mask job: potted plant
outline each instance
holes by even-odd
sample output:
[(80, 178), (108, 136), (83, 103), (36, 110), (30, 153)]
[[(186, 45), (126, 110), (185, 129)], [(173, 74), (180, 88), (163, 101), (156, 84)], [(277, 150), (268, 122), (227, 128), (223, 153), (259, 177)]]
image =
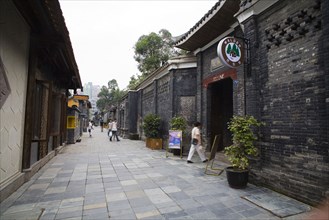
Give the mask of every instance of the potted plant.
[(185, 118), (181, 116), (175, 116), (177, 117), (173, 117), (170, 122), (170, 126), (172, 130), (182, 130), (180, 131), (185, 132), (186, 126), (187, 128), (187, 123)]
[[(182, 140), (184, 143), (184, 139), (183, 139), (186, 135), (186, 133), (187, 123), (185, 118), (181, 116), (175, 116), (177, 117), (173, 117), (170, 122), (170, 126), (171, 130), (178, 130), (182, 131), (183, 136)], [(183, 152), (183, 146), (182, 144), (182, 149), (180, 150), (178, 149), (172, 149), (173, 154), (176, 155), (180, 155), (182, 150)]]
[(257, 140), (257, 136), (255, 134), (254, 129), (264, 124), (258, 121), (252, 116), (245, 115), (247, 116), (234, 116), (228, 124), (228, 129), (231, 131), (233, 144), (229, 146), (224, 148), (224, 152), (232, 164), (232, 166), (225, 168), (226, 172), (227, 178), (229, 185), (233, 188), (243, 188), (247, 186), (249, 173), (249, 163), (250, 157), (258, 155), (258, 150), (255, 146), (253, 142)]
[(162, 149), (162, 140), (160, 137), (160, 132), (161, 118), (158, 116), (154, 114), (149, 114), (144, 117), (142, 128), (146, 137), (146, 146), (152, 149)]

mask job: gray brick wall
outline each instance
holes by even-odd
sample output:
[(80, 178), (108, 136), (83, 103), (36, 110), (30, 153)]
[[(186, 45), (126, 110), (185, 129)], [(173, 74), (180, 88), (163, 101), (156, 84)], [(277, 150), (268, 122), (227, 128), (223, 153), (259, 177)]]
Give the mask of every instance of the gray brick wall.
[[(195, 96), (196, 94), (197, 87), (196, 82), (196, 78), (197, 72), (195, 68), (190, 68), (192, 69), (176, 70), (174, 73), (175, 76), (174, 81), (173, 94), (174, 92), (174, 104), (173, 108), (175, 113), (175, 116), (180, 114), (183, 110), (184, 106), (181, 106), (181, 99), (182, 95), (184, 97)], [(192, 114), (186, 117), (187, 120), (189, 125), (191, 125), (196, 121), (195, 108)]]
[[(188, 68), (186, 69), (173, 69), (158, 79), (154, 79), (153, 83), (137, 91), (130, 91), (126, 97), (121, 100), (119, 106), (124, 106), (124, 112), (120, 120), (127, 130), (128, 133), (137, 133), (142, 137), (141, 124), (142, 118), (151, 113), (159, 115), (162, 121), (161, 128), (162, 136), (165, 142), (168, 138), (169, 124), (172, 117), (181, 115), (186, 117), (190, 126), (196, 120), (195, 107), (195, 97), (197, 89), (196, 86), (196, 68)], [(188, 114), (184, 113), (188, 107)], [(188, 150), (186, 147), (184, 150)]]
[(128, 93), (128, 94), (126, 106), (127, 118), (126, 123), (126, 127), (128, 131), (128, 133), (137, 133), (137, 129), (138, 113), (138, 108), (137, 108), (139, 100), (139, 95), (137, 91), (132, 91)]
[(251, 18), (244, 23), (247, 38), (251, 38), (252, 72), (247, 79), (247, 113), (254, 115), (267, 124), (260, 131), (261, 160), (256, 162), (253, 172), (252, 181), (264, 184), (274, 189), (311, 204), (316, 204), (324, 198), (329, 184), (328, 127), (328, 80), (328, 66), (327, 62), (328, 54), (328, 27), (328, 11), (328, 3), (323, 0), (320, 8), (316, 7), (318, 1), (298, 0), (292, 1), (281, 1), (269, 10), (255, 18)]
[[(261, 151), (260, 158), (252, 162), (251, 182), (264, 185), (300, 200), (314, 205), (320, 202), (328, 192), (329, 178), (328, 133), (329, 113), (329, 59), (329, 0), (292, 0), (288, 1), (282, 0), (264, 12), (243, 22), (245, 33), (244, 37), (250, 40), (251, 73), (247, 74), (245, 66), (239, 67), (237, 71), (237, 78), (233, 83), (233, 113), (240, 115), (246, 113), (252, 115), (267, 124), (259, 130), (260, 138), (258, 143)], [(192, 107), (194, 95), (194, 118), (205, 125), (209, 123), (209, 91), (202, 86), (203, 80), (221, 70), (211, 70), (211, 60), (217, 56), (216, 52), (217, 42), (208, 49), (197, 54), (197, 69), (173, 70), (147, 87), (142, 89), (138, 92), (137, 115), (142, 117), (149, 113), (159, 113), (164, 120), (163, 133), (167, 132), (169, 119), (182, 111), (183, 105)], [(207, 126), (203, 127), (203, 139), (209, 142)], [(238, 26), (234, 36), (244, 36)]]
[(168, 74), (157, 80), (157, 101), (156, 99), (157, 105), (157, 114), (160, 116), (161, 120), (161, 133), (165, 136), (163, 136), (166, 140), (168, 137), (168, 132), (169, 128), (168, 124), (172, 116), (171, 114), (172, 112), (172, 108), (170, 96), (170, 89), (173, 89), (169, 87), (170, 83), (170, 75)]
[(197, 119), (197, 114), (196, 110), (197, 108), (196, 103), (197, 85), (196, 81), (197, 75), (197, 68), (191, 68), (189, 69), (185, 69), (175, 70), (173, 74), (174, 76), (173, 92), (174, 96), (173, 107), (173, 116), (182, 116), (186, 119), (187, 123), (187, 127), (186, 132), (183, 136), (183, 154), (187, 154), (190, 148), (190, 133), (192, 129), (194, 123)]
[(142, 90), (142, 113), (143, 113), (142, 117), (143, 117), (148, 114), (152, 113), (155, 114), (155, 106), (154, 99), (155, 95), (154, 84), (152, 84)]
[[(251, 71), (249, 75), (245, 66), (237, 67), (237, 80), (233, 82), (233, 114), (242, 115), (246, 112), (267, 124), (259, 130), (260, 136), (259, 144), (261, 151), (261, 155), (259, 159), (252, 161), (251, 182), (263, 185), (313, 205), (319, 203), (328, 192), (329, 178), (328, 134), (329, 74), (328, 65), (329, 49), (329, 5), (329, 1), (321, 0), (318, 8), (318, 1), (298, 0), (280, 1), (262, 14), (254, 16), (243, 22), (244, 28), (244, 36), (239, 27), (237, 27), (233, 36), (244, 37), (250, 40)], [(220, 71), (224, 71), (224, 68), (212, 71), (210, 67), (212, 59), (217, 56), (216, 52), (217, 42), (205, 51), (198, 53), (197, 82), (198, 89), (196, 97), (197, 120), (208, 126), (203, 128), (203, 138), (209, 142), (210, 125), (210, 95), (206, 88), (202, 88), (202, 81)]]

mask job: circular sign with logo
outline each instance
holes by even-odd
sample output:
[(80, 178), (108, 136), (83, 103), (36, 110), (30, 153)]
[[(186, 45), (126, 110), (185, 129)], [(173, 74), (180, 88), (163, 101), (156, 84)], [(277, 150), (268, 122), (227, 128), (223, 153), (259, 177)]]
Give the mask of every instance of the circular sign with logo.
[(243, 46), (240, 42), (240, 41), (233, 37), (224, 37), (219, 43), (217, 49), (217, 53), (219, 57), (223, 64), (232, 68), (236, 68), (242, 64), (244, 59), (244, 50)]

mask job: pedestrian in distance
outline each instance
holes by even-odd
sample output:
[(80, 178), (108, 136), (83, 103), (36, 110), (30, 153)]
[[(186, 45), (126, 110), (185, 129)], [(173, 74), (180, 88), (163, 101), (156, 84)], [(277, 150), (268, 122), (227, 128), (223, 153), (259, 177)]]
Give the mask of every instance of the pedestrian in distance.
[(89, 121), (88, 126), (89, 137), (92, 137), (91, 130), (93, 129), (93, 125), (91, 121)]
[(104, 123), (102, 118), (100, 121), (101, 132), (103, 132), (103, 129)]
[(205, 155), (202, 149), (201, 136), (200, 127), (201, 129), (201, 123), (199, 122), (195, 122), (191, 134), (191, 145), (188, 156), (187, 161), (187, 163), (193, 163), (193, 161), (191, 160), (196, 150), (199, 155), (199, 156), (203, 163), (204, 163), (208, 161), (208, 159), (206, 159)]
[(110, 141), (112, 141), (112, 136), (113, 138), (114, 140), (116, 137), (117, 141), (120, 141), (117, 134), (117, 123), (115, 119), (114, 119), (112, 123), (111, 129), (112, 133), (112, 135), (110, 138)]
[(111, 138), (112, 136), (112, 121), (110, 118), (108, 125), (108, 137)]

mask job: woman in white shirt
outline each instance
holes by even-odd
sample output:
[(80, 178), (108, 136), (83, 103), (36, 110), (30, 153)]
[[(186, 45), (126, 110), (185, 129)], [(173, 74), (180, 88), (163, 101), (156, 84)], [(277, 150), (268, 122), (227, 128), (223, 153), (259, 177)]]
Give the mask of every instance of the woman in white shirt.
[(191, 160), (194, 154), (195, 150), (196, 150), (199, 155), (199, 156), (203, 163), (204, 163), (208, 161), (205, 156), (204, 152), (202, 151), (201, 138), (200, 127), (201, 129), (201, 123), (199, 122), (195, 122), (194, 124), (194, 128), (192, 129), (191, 136), (191, 145), (188, 156), (187, 161), (187, 163), (193, 163)]
[(117, 123), (115, 119), (112, 123), (111, 127), (112, 135), (111, 137), (110, 135), (110, 141), (112, 141), (112, 136), (114, 140), (116, 137), (117, 141), (120, 141), (117, 134)]

